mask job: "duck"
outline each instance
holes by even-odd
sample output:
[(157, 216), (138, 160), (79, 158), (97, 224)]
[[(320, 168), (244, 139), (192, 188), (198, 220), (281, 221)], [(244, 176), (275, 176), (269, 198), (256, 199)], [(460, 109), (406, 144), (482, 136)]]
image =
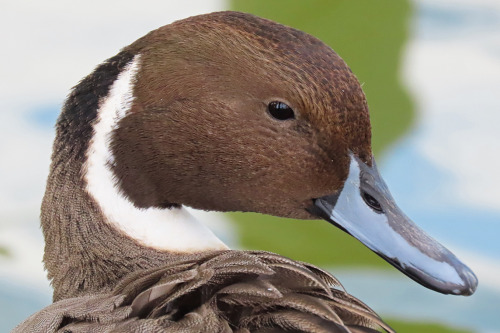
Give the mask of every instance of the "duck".
[(57, 122), (50, 169), (41, 209), (41, 225), (45, 240), (44, 264), (53, 288), (53, 303), (20, 323), (12, 332), (263, 332), (395, 332), (372, 309), (347, 292), (335, 277), (321, 268), (261, 250), (231, 250), (201, 221), (193, 217), (186, 208), (224, 212), (252, 212), (305, 220), (322, 219), (351, 235), (417, 283), (443, 294), (472, 295), (479, 284), (472, 270), (409, 219), (396, 204), (378, 170), (371, 148), (371, 129), (367, 101), (358, 80), (340, 56), (320, 40), (304, 32), (246, 13), (226, 11), (195, 16), (155, 29), (105, 61), (70, 91)]

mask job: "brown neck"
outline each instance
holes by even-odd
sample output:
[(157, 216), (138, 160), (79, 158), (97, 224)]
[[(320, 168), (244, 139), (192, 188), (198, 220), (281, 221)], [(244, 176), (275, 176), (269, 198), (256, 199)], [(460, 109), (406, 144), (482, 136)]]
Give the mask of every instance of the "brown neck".
[(133, 54), (122, 52), (101, 65), (75, 88), (67, 100), (57, 124), (57, 130), (52, 159), (52, 163), (41, 211), (41, 224), (46, 243), (45, 247), (44, 262), (54, 289), (54, 300), (110, 290), (119, 280), (129, 273), (141, 269), (145, 269), (180, 260), (199, 257), (201, 254), (179, 254), (155, 249), (151, 247), (144, 246), (120, 232), (107, 222), (99, 205), (87, 191), (84, 174), (87, 152), (93, 133), (92, 124), (96, 122), (99, 105), (107, 95), (112, 84), (126, 65), (133, 59)]
[(117, 281), (130, 272), (140, 269), (154, 267), (175, 259), (175, 255), (142, 246), (115, 230), (105, 222), (96, 204), (84, 190), (83, 182), (79, 176), (79, 167), (74, 162), (68, 165), (61, 164), (53, 169), (48, 181), (47, 190), (43, 201), (41, 220), (46, 243), (45, 247), (44, 262), (54, 289), (54, 301), (65, 298), (102, 291), (108, 291)]

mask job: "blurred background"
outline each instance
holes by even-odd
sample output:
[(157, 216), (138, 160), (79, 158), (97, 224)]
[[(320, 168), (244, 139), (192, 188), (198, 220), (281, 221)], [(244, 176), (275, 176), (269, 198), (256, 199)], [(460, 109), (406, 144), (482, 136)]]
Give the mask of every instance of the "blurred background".
[(48, 170), (55, 121), (68, 90), (101, 62), (149, 31), (178, 19), (207, 12), (231, 9), (253, 13), (305, 31), (323, 40), (342, 56), (362, 83), (371, 110), (374, 151), (382, 173), (400, 206), (416, 223), (450, 248), (477, 273), (480, 283), (478, 290), (472, 297), (446, 296), (427, 290), (401, 274), (356, 241), (324, 222), (281, 219), (255, 214), (233, 214), (203, 216), (232, 248), (268, 250), (319, 265), (337, 276), (349, 292), (363, 300), (400, 332), (500, 332), (500, 127), (500, 1), (488, 0), (348, 1), (249, 0), (143, 1), (4, 1), (0, 3), (1, 52), (0, 60), (0, 332), (7, 332), (23, 319), (51, 302), (51, 290), (41, 263), (43, 242), (38, 216)]

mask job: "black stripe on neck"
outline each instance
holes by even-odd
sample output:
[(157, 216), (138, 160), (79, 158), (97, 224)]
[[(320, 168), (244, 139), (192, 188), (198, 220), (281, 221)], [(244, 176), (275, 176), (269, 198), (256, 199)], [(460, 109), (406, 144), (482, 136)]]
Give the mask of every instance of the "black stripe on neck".
[(97, 111), (100, 105), (101, 100), (107, 96), (111, 86), (125, 67), (133, 58), (135, 54), (125, 50), (110, 58), (101, 64), (89, 75), (80, 81), (72, 90), (63, 107), (56, 126), (57, 131), (54, 149), (54, 156), (62, 150), (74, 159), (83, 161), (91, 138), (93, 133), (92, 125), (97, 117)]

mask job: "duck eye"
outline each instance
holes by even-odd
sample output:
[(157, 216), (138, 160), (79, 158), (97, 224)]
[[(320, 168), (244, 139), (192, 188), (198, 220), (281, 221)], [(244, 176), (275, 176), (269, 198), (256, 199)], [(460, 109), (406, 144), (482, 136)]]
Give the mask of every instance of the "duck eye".
[(363, 192), (363, 198), (367, 205), (371, 207), (375, 212), (379, 213), (383, 213), (383, 210), (380, 204), (374, 197), (369, 194), (365, 192)]
[(283, 120), (294, 119), (295, 117), (294, 112), (291, 107), (290, 107), (286, 104), (282, 102), (277, 101), (273, 101), (268, 104), (268, 111), (270, 115), (274, 118), (279, 120)]

